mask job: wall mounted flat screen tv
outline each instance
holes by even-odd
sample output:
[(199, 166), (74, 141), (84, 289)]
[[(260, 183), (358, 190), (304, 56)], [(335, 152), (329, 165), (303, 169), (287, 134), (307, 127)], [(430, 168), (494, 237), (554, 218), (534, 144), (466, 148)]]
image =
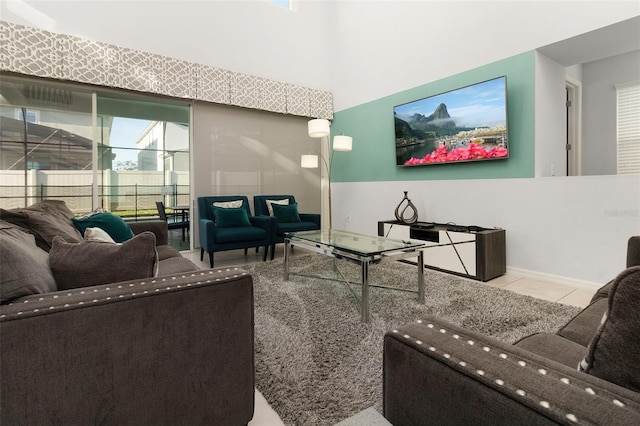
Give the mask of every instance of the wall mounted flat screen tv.
[(497, 78), (457, 89), (394, 107), (396, 155), (396, 165), (404, 166), (428, 165), (501, 159), (508, 159), (509, 151), (507, 116), (507, 85), (506, 76)]

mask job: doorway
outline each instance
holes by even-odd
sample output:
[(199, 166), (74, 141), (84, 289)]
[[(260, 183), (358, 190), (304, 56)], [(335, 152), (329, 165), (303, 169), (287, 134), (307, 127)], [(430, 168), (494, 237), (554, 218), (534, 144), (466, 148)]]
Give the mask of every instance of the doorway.
[(568, 76), (565, 83), (566, 97), (566, 164), (567, 176), (581, 176), (581, 148), (582, 94), (582, 86), (580, 81), (575, 80)]

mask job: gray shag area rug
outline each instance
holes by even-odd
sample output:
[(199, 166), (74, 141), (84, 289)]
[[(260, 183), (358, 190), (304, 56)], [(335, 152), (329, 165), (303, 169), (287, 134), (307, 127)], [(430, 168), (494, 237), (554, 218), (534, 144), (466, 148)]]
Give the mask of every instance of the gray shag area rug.
[[(578, 312), (578, 308), (545, 301), (488, 286), (476, 281), (425, 269), (426, 304), (417, 303), (417, 294), (376, 288), (370, 288), (370, 323), (360, 323), (359, 304), (343, 283), (293, 275), (285, 282), (283, 260), (243, 266), (254, 278), (256, 386), (286, 425), (332, 425), (371, 406), (382, 413), (382, 364), (383, 336), (387, 331), (428, 315), (435, 315), (449, 321), (509, 343), (534, 332), (554, 332)], [(370, 283), (417, 290), (417, 268), (399, 261), (369, 267)], [(332, 259), (314, 254), (292, 257), (292, 270), (305, 273), (332, 276)], [(359, 266), (340, 261), (339, 268), (351, 281), (359, 282)]]

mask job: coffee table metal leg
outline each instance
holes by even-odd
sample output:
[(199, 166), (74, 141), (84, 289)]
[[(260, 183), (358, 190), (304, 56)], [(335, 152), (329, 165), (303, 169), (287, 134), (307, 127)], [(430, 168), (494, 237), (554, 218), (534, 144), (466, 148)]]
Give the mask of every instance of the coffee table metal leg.
[(369, 261), (362, 261), (362, 279), (361, 302), (361, 321), (365, 323), (369, 323), (369, 292), (368, 275), (368, 271)]
[(289, 264), (290, 240), (287, 238), (285, 238), (284, 257), (284, 280), (287, 281), (289, 280)]
[(425, 302), (425, 294), (424, 271), (424, 255), (423, 250), (419, 250), (418, 253), (417, 265), (418, 269), (418, 302), (424, 304)]

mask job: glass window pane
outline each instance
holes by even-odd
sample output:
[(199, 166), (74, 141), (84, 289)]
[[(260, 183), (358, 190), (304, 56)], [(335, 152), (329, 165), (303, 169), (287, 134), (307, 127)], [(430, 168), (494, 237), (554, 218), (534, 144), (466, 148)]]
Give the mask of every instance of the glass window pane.
[(162, 201), (166, 205), (190, 204), (189, 187), (189, 105), (181, 103), (169, 103), (149, 98), (109, 92), (98, 94), (98, 122), (100, 126), (99, 150), (102, 159), (99, 172), (103, 177), (104, 184), (101, 189), (101, 202), (104, 207), (124, 217), (135, 219), (158, 216), (156, 201)]
[(3, 76), (0, 88), (0, 115), (1, 119), (0, 134), (0, 207), (11, 208), (28, 206), (44, 198), (63, 199), (74, 212), (91, 210), (92, 158), (92, 137), (93, 133), (91, 109), (91, 92), (55, 83), (33, 79)]

